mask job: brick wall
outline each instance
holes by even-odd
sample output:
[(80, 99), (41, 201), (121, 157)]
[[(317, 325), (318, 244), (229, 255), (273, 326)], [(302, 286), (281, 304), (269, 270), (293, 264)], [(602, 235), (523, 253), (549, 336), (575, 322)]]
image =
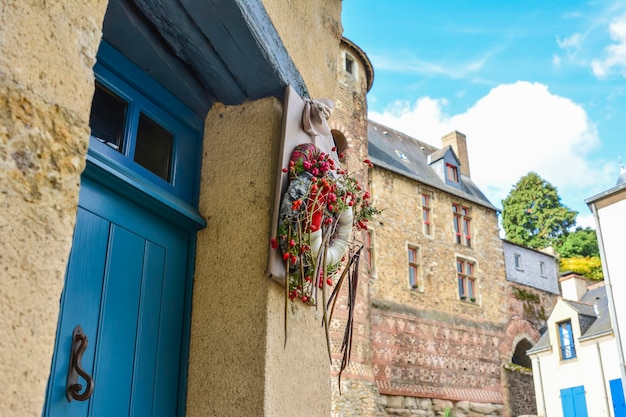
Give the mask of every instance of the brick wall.
[(380, 392), (387, 395), (397, 395), (481, 402), (503, 403), (501, 387), (500, 374), (501, 360), (498, 353), (504, 332), (501, 326), (459, 318), (440, 311), (414, 310), (398, 304), (374, 300), (371, 319), (374, 356), (372, 360), (374, 373)]

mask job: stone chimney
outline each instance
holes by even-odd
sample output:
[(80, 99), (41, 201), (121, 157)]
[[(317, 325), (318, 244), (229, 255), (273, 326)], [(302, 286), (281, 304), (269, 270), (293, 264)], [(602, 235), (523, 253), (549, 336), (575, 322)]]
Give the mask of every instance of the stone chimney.
[(442, 137), (442, 149), (450, 145), (454, 151), (460, 162), (460, 170), (461, 174), (470, 177), (470, 171), (469, 160), (466, 141), (466, 136), (458, 131), (454, 131)]
[(561, 291), (563, 299), (574, 301), (579, 301), (586, 292), (588, 285), (587, 279), (579, 275), (572, 272), (565, 272), (559, 280), (561, 287)]

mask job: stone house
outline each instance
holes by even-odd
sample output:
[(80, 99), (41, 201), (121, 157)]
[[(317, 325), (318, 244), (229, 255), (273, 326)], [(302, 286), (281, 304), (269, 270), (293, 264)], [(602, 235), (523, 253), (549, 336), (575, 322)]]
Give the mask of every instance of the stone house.
[(341, 34), (341, 1), (221, 0), (209, 2), (146, 0), (50, 0), (39, 2), (3, 2), (0, 6), (0, 206), (0, 298), (3, 310), (0, 320), (0, 414), (4, 416), (126, 415), (319, 416), (331, 414), (331, 381), (323, 332), (318, 330), (319, 311), (296, 304), (290, 311), (290, 340), (284, 346), (283, 317), (284, 290), (266, 277), (272, 206), (283, 115), (283, 95), (288, 84), (302, 97), (332, 97), (335, 91), (337, 58)]
[[(472, 180), (465, 136), (457, 131), (445, 136), (439, 149), (366, 118), (367, 106), (366, 95), (373, 79), (372, 67), (365, 53), (345, 38), (340, 45), (334, 114), (330, 122), (338, 148), (347, 150), (347, 169), (360, 169), (362, 160), (368, 159), (372, 166), (368, 171), (368, 183), (376, 206), (384, 210), (363, 236), (366, 247), (365, 266), (360, 282), (352, 362), (343, 375), (340, 396), (337, 385), (333, 384), (333, 416), (440, 415), (448, 409), (459, 415), (515, 415), (535, 410), (532, 374), (511, 371), (504, 364), (519, 362), (530, 369), (530, 363), (525, 353), (540, 337), (540, 330), (559, 293), (554, 256), (501, 241), (498, 230), (497, 208), (490, 203)], [(508, 264), (507, 249), (524, 255), (529, 267), (516, 269)], [(535, 272), (534, 261), (545, 263), (543, 274)]]
[(611, 324), (606, 282), (590, 284), (586, 279), (570, 272), (561, 278), (563, 298), (559, 299), (547, 322), (547, 330), (536, 344), (528, 353), (532, 360), (538, 415), (560, 417), (606, 416), (617, 417), (626, 415), (618, 352), (614, 329)]

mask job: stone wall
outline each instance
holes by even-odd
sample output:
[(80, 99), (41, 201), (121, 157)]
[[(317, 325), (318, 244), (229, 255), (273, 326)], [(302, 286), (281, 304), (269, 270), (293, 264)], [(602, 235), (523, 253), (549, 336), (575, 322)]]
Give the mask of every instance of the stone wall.
[[(497, 217), (495, 211), (464, 200), (383, 169), (375, 168), (371, 174), (372, 192), (375, 204), (384, 210), (374, 227), (374, 239), (376, 248), (385, 248), (375, 252), (376, 278), (372, 285), (372, 297), (396, 302), (413, 308), (437, 311), (445, 311), (451, 314), (498, 323), (506, 323), (506, 286), (502, 244), (498, 234)], [(476, 303), (460, 301), (458, 295), (456, 260), (457, 256), (476, 262), (477, 294)], [(455, 243), (453, 229), (452, 202), (465, 205), (471, 208), (474, 247), (469, 248)], [(407, 244), (419, 247), (421, 285), (417, 291), (409, 286), (407, 262)], [(423, 232), (421, 212), (421, 192), (431, 193), (431, 221), (433, 232), (430, 236)]]
[(389, 417), (501, 417), (503, 408), (502, 404), (483, 403), (467, 401), (456, 401), (406, 396), (382, 395), (382, 404)]
[(521, 368), (513, 366), (505, 366), (503, 369), (504, 391), (507, 398), (507, 405), (509, 409), (509, 415), (514, 417), (524, 415), (536, 415), (537, 411), (534, 387), (533, 376), (531, 371)]
[(84, 166), (89, 137), (88, 119), (94, 87), (93, 67), (107, 1), (96, 0), (80, 2), (55, 0), (42, 1), (0, 2), (0, 134), (0, 302), (3, 311), (0, 317), (0, 373), (4, 381), (0, 385), (0, 416), (40, 416), (42, 408), (54, 345), (59, 304), (74, 227), (80, 177)]
[[(340, 294), (330, 332), (333, 376), (332, 393), (333, 404), (332, 415), (337, 417), (342, 416), (376, 417), (385, 415), (379, 405), (378, 391), (374, 378), (371, 362), (372, 356), (370, 318), (370, 290), (371, 274), (365, 260), (365, 252), (362, 252), (359, 273), (358, 289), (354, 319), (352, 352), (349, 365), (341, 375), (341, 392), (339, 392), (339, 383), (337, 376), (341, 360), (341, 346), (348, 313), (346, 307), (347, 284)], [(339, 147), (346, 146), (342, 167), (348, 170), (365, 186), (368, 182), (367, 167), (362, 161), (367, 158), (367, 75), (364, 66), (370, 64), (359, 60), (359, 54), (347, 42), (341, 42), (340, 51), (336, 58), (337, 82), (333, 99), (335, 107), (329, 123)], [(352, 75), (345, 70), (345, 53), (349, 53), (355, 60)], [(361, 242), (366, 242), (366, 232), (358, 232), (357, 239)]]

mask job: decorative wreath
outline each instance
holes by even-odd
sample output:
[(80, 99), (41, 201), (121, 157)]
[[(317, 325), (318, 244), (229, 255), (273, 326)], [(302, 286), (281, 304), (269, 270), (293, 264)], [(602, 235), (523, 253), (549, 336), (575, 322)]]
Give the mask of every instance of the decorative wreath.
[[(305, 143), (297, 146), (292, 153), (288, 167), (283, 168), (283, 172), (289, 173), (289, 185), (282, 199), (277, 234), (271, 241), (273, 249), (281, 249), (286, 271), (285, 300), (285, 332), (287, 328), (287, 302), (298, 299), (307, 304), (318, 306), (319, 291), (321, 293), (324, 325), (326, 333), (329, 357), (330, 349), (328, 330), (338, 293), (344, 282), (348, 281), (348, 320), (342, 346), (343, 357), (338, 377), (348, 364), (351, 346), (352, 324), (358, 278), (358, 263), (363, 244), (354, 239), (353, 230), (367, 230), (367, 221), (380, 212), (370, 205), (370, 196), (348, 172), (342, 169), (332, 156), (323, 152), (312, 143)], [(326, 296), (326, 287), (332, 288), (330, 295)], [(366, 165), (371, 166), (370, 161), (365, 160)]]

